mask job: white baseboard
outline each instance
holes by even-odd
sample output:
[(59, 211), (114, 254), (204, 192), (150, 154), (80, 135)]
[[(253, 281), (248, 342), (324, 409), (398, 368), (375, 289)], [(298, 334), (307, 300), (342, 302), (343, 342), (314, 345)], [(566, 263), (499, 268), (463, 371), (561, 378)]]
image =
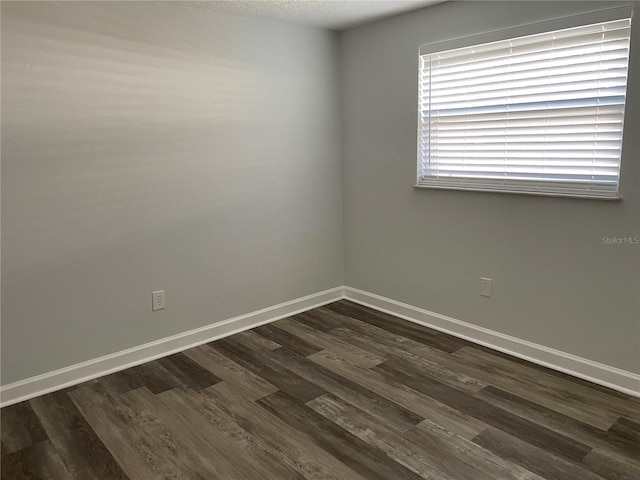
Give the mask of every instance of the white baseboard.
[(352, 301), (404, 319), (523, 359), (553, 369), (614, 389), (633, 396), (640, 397), (640, 375), (497, 332), (449, 317), (371, 293), (349, 287), (337, 287), (176, 335), (50, 372), (0, 387), (0, 408), (153, 360), (324, 305), (345, 298)]
[(0, 387), (0, 407), (11, 405), (31, 398), (74, 385), (181, 351), (193, 347), (318, 307), (344, 298), (344, 287), (337, 287), (216, 323), (94, 359), (40, 375)]
[(493, 349), (595, 383), (640, 398), (640, 375), (596, 362), (551, 348), (497, 332), (449, 317), (364, 291), (345, 286), (345, 298), (349, 300), (404, 319)]

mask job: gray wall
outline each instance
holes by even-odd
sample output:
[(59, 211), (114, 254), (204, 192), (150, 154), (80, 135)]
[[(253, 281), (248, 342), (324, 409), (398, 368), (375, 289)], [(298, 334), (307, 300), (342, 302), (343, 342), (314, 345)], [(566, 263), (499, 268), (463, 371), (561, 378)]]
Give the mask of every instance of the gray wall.
[[(347, 31), (342, 36), (343, 128), (346, 284), (474, 324), (634, 372), (640, 372), (640, 246), (602, 244), (602, 236), (639, 236), (640, 172), (640, 18), (634, 20), (621, 185), (624, 199), (618, 202), (418, 189), (413, 189), (416, 167), (416, 122), (418, 45), (613, 6), (586, 2), (450, 2)], [(493, 299), (479, 297), (479, 276), (493, 278)]]
[[(161, 2), (12, 3), (2, 1), (2, 381), (8, 383), (343, 284), (339, 40), (337, 33), (262, 20), (227, 16)], [(151, 313), (151, 290), (166, 290), (167, 309)]]
[[(610, 202), (412, 189), (415, 175), (417, 48), (421, 44), (608, 6), (585, 3), (447, 3), (345, 32), (340, 41), (336, 33), (262, 20), (234, 17), (158, 2), (2, 3), (2, 384), (8, 383), (343, 284), (362, 289), (627, 370), (640, 372), (640, 247), (602, 245), (602, 236), (640, 236), (640, 136), (625, 136), (622, 180), (623, 202)], [(636, 22), (628, 105), (640, 105), (640, 22)], [(166, 289), (167, 310), (150, 312), (150, 291)], [(494, 299), (483, 299), (478, 295), (480, 275), (494, 278)], [(640, 132), (639, 110), (627, 109), (626, 132)], [(342, 181), (344, 186), (344, 259)]]

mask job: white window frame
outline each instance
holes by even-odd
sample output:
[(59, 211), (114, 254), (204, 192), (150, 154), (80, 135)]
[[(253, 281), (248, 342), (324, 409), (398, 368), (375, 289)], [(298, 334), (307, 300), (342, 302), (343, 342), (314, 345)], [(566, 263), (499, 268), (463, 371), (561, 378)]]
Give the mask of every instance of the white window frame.
[[(457, 190), (467, 190), (540, 195), (608, 199), (621, 199), (619, 185), (621, 180), (618, 173), (618, 184), (614, 192), (609, 187), (601, 191), (597, 186), (583, 184), (577, 188), (575, 183), (554, 182), (554, 185), (541, 185), (540, 182), (487, 180), (470, 177), (438, 177), (424, 174), (425, 170), (424, 165), (425, 159), (420, 145), (424, 140), (421, 131), (423, 126), (421, 117), (422, 113), (419, 104), (418, 119), (417, 180), (415, 187)], [(421, 45), (419, 51), (419, 62), (425, 55), (522, 37), (598, 23), (632, 18), (633, 8), (629, 5), (605, 10), (514, 27), (446, 41)], [(419, 70), (419, 82), (422, 74)], [(629, 56), (631, 56), (631, 44)]]

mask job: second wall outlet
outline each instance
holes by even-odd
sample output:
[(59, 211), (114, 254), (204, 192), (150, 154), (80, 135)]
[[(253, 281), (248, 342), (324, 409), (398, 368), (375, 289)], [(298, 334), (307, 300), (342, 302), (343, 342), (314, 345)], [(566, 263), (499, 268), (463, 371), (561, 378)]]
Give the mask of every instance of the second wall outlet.
[(165, 308), (165, 294), (164, 290), (162, 290), (158, 291), (152, 292), (152, 310), (154, 311), (161, 310)]
[(492, 296), (492, 279), (483, 277), (481, 277), (480, 282), (480, 295), (483, 296), (491, 298)]

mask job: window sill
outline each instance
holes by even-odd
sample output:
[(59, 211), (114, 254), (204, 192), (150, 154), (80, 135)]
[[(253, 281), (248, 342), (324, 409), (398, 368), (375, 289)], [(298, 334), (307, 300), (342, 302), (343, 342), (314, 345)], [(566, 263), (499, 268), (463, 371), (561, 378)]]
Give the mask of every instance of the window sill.
[(418, 189), (447, 190), (471, 192), (494, 193), (516, 195), (538, 196), (564, 198), (576, 198), (588, 200), (622, 201), (622, 197), (619, 193), (616, 197), (597, 196), (584, 194), (575, 194), (563, 193), (545, 192), (523, 191), (502, 189), (482, 188), (457, 187), (453, 186), (442, 186), (432, 185), (414, 184), (413, 188)]

